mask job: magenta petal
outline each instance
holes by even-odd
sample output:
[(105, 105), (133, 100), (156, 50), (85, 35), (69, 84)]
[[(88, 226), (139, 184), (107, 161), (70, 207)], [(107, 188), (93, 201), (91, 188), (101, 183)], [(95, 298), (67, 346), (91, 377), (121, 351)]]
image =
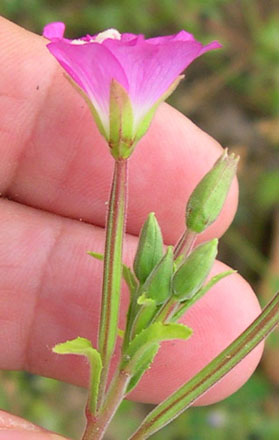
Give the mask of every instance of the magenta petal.
[(218, 41), (214, 41), (204, 46), (203, 47), (200, 53), (200, 55), (201, 55), (207, 52), (208, 51), (220, 48), (222, 48), (222, 46)]
[(177, 41), (175, 38), (171, 40), (163, 38), (164, 44), (157, 44), (149, 43), (149, 40), (143, 41), (139, 41), (136, 45), (124, 44), (121, 41), (111, 40), (104, 41), (104, 45), (110, 49), (123, 67), (129, 82), (129, 93), (135, 113), (137, 114), (136, 119), (140, 119), (147, 110), (162, 96), (177, 77), (191, 62), (205, 51), (214, 48), (210, 46), (203, 48), (202, 44), (194, 40), (186, 32), (184, 36), (187, 41)]
[(130, 33), (120, 34), (111, 29), (94, 36), (89, 35), (75, 40), (68, 40), (63, 38), (65, 25), (60, 22), (47, 25), (44, 30), (44, 36), (52, 41), (47, 47), (71, 77), (83, 90), (91, 101), (100, 118), (106, 134), (109, 138), (110, 101), (110, 91), (113, 78), (126, 90), (132, 107), (133, 119), (133, 132), (135, 136), (139, 129), (142, 119), (152, 108), (156, 104), (163, 100), (171, 86), (194, 59), (207, 51), (221, 47), (216, 41), (204, 46), (195, 39), (192, 34), (182, 31), (174, 35), (152, 38), (145, 40), (143, 35), (137, 35)]
[(109, 108), (109, 99), (110, 87), (112, 79), (116, 80), (128, 91), (129, 87), (126, 75), (122, 67), (118, 61), (114, 56), (104, 45), (96, 43), (89, 43), (82, 45), (69, 44), (63, 41), (48, 44), (48, 48), (67, 72), (73, 79), (86, 93), (99, 113), (105, 128), (108, 126)]
[(152, 44), (164, 44), (171, 41), (196, 41), (193, 35), (183, 30), (178, 33), (173, 35), (157, 37), (150, 38), (145, 41)]
[(54, 23), (50, 23), (44, 27), (43, 34), (44, 37), (51, 41), (55, 40), (59, 40), (63, 38), (64, 33), (65, 29), (65, 24), (62, 22), (52, 22)]

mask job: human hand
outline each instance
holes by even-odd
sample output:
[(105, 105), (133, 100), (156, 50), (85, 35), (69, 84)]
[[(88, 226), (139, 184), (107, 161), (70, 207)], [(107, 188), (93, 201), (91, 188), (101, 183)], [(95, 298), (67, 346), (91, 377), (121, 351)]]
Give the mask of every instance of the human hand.
[[(61, 69), (45, 48), (46, 40), (1, 19), (0, 24), (1, 57), (0, 68), (0, 144), (1, 152), (0, 175), (0, 191), (2, 195), (0, 213), (0, 369), (21, 369), (80, 385), (87, 385), (88, 368), (81, 358), (73, 356), (61, 357), (52, 353), (51, 348), (57, 343), (80, 336), (90, 338), (96, 346), (101, 286), (101, 263), (86, 255), (87, 250), (103, 252), (105, 214), (113, 164), (105, 143), (96, 129), (86, 105), (65, 79)], [(137, 147), (130, 161), (130, 194), (125, 249), (125, 263), (131, 264), (137, 241), (135, 237), (149, 212), (154, 210), (161, 226), (166, 243), (174, 243), (183, 230), (185, 205), (191, 191), (220, 154), (222, 147), (169, 105), (161, 105), (150, 130)], [(185, 323), (194, 329), (194, 335), (188, 342), (172, 341), (164, 343), (153, 365), (131, 396), (135, 400), (158, 402), (196, 373), (246, 328), (260, 311), (257, 300), (248, 284), (239, 275), (234, 274), (218, 283), (184, 318)], [(247, 379), (258, 363), (262, 348), (258, 347), (217, 385), (198, 401), (201, 405), (222, 399), (240, 387)], [(219, 219), (202, 235), (202, 240), (221, 236), (233, 218), (237, 203), (237, 185), (235, 181)], [(0, 440), (24, 439), (24, 434), (28, 440), (50, 438), (50, 434), (28, 431), (17, 436), (18, 424), (13, 416), (0, 413)], [(122, 327), (127, 307), (127, 292), (123, 292)], [(213, 273), (224, 271), (224, 265), (216, 261)]]

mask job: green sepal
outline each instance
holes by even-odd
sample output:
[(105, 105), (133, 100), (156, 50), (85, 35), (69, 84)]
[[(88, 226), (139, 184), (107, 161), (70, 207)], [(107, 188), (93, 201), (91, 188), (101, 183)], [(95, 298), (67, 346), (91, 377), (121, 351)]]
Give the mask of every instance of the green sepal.
[(138, 298), (137, 303), (137, 304), (141, 306), (134, 320), (132, 327), (132, 335), (134, 336), (138, 334), (142, 329), (146, 328), (151, 321), (155, 314), (156, 314), (157, 310), (156, 302), (152, 299), (151, 298), (147, 298), (145, 294), (143, 294)]
[(154, 213), (152, 211), (148, 216), (141, 230), (138, 244), (133, 266), (134, 272), (141, 284), (143, 284), (156, 265), (161, 259), (163, 255), (163, 240), (161, 230)]
[(201, 287), (208, 275), (212, 267), (217, 254), (218, 239), (214, 239), (200, 245), (196, 248), (193, 251), (180, 266), (173, 276), (172, 283), (172, 289), (174, 297), (181, 301), (192, 298)]
[(185, 258), (185, 255), (181, 254), (183, 255), (179, 255), (174, 261), (174, 272), (179, 268)]
[(203, 178), (195, 188), (188, 201), (186, 208), (186, 225), (189, 230), (197, 233), (201, 233), (217, 219), (221, 211), (230, 188), (233, 179), (236, 173), (237, 165), (239, 158), (232, 154), (228, 156), (227, 148), (212, 168)]
[[(130, 291), (131, 296), (135, 291), (137, 289), (138, 285), (137, 281), (133, 273), (129, 267), (122, 263), (122, 275)], [(87, 254), (98, 260), (103, 261), (104, 259), (104, 255), (102, 254), (91, 251), (87, 251)]]
[(119, 82), (112, 78), (110, 90), (109, 126), (109, 144), (111, 153), (115, 159), (125, 159), (129, 157), (132, 151), (131, 149), (134, 143), (133, 128), (133, 111), (129, 96), (127, 92)]
[(187, 339), (192, 335), (192, 330), (183, 324), (172, 323), (164, 324), (160, 322), (157, 322), (142, 330), (130, 343), (123, 356), (121, 368), (133, 375), (143, 368), (143, 364), (146, 365), (146, 350), (149, 350), (153, 345), (158, 346), (162, 341), (174, 339)]
[(105, 129), (102, 122), (98, 112), (92, 102), (87, 95), (68, 75), (64, 74), (65, 77), (74, 88), (82, 97), (84, 99), (90, 110), (98, 129), (102, 136), (104, 136), (107, 141), (109, 140), (108, 134)]
[(171, 293), (171, 280), (173, 272), (173, 247), (169, 246), (165, 254), (161, 260), (153, 270), (149, 276), (146, 280), (141, 289), (141, 294), (145, 293), (146, 298), (150, 298), (154, 300), (157, 305), (162, 304), (167, 300)]
[(124, 264), (122, 264), (123, 268), (122, 273), (124, 279), (128, 287), (129, 287), (130, 293), (132, 295), (135, 293), (138, 287), (138, 283), (132, 271), (129, 267)]
[(146, 349), (141, 358), (141, 362), (140, 366), (137, 370), (137, 371), (132, 377), (128, 385), (127, 389), (127, 393), (133, 390), (138, 383), (143, 375), (150, 367), (160, 347), (159, 343), (153, 345)]
[(135, 140), (135, 144), (142, 138), (147, 131), (150, 125), (154, 115), (156, 111), (160, 104), (168, 98), (174, 91), (180, 82), (184, 77), (184, 75), (179, 75), (170, 86), (166, 92), (162, 95), (160, 97), (155, 103), (150, 110), (146, 113), (138, 124), (138, 126), (136, 132)]
[(102, 368), (102, 362), (100, 353), (92, 347), (91, 341), (85, 338), (77, 337), (77, 338), (58, 344), (53, 347), (52, 351), (57, 354), (68, 354), (81, 355), (87, 357), (90, 365), (90, 377), (89, 400), (90, 410), (93, 415), (96, 411), (97, 400), (100, 381), (101, 372)]
[(206, 294), (214, 285), (222, 279), (236, 272), (235, 270), (229, 270), (218, 274), (211, 278), (208, 283), (207, 283), (199, 289), (195, 295), (190, 299), (189, 300), (185, 300), (185, 302), (182, 302), (180, 307), (171, 319), (172, 322), (176, 322), (180, 317), (184, 315), (184, 313)]

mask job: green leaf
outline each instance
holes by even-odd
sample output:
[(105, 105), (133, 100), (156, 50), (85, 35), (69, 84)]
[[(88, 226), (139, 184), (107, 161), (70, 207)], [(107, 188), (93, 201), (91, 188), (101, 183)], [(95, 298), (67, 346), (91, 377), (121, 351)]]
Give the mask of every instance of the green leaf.
[(181, 304), (180, 308), (176, 312), (171, 319), (172, 323), (178, 320), (181, 316), (183, 316), (186, 311), (196, 302), (200, 299), (218, 282), (222, 279), (236, 272), (235, 270), (228, 270), (230, 271), (225, 271), (216, 275), (210, 279), (208, 283), (199, 289), (197, 293), (189, 300), (187, 300)]
[(94, 258), (99, 260), (102, 261), (104, 260), (104, 255), (96, 252), (90, 251), (86, 251), (88, 252), (86, 253)]
[(161, 230), (154, 213), (150, 213), (141, 230), (138, 244), (133, 266), (136, 275), (141, 284), (143, 284), (154, 268), (161, 259), (163, 255), (163, 240)]
[(145, 440), (176, 418), (199, 398), (203, 394), (207, 391), (230, 371), (266, 337), (273, 330), (279, 325), (279, 292), (263, 310), (263, 311), (244, 332), (204, 368), (191, 379), (149, 413), (139, 428), (130, 438), (130, 440)]
[[(137, 281), (133, 273), (129, 267), (122, 263), (122, 275), (126, 283), (129, 288), (131, 294), (133, 294), (136, 289), (137, 289), (138, 285)], [(94, 258), (99, 259), (97, 260), (103, 261), (104, 259), (104, 255), (102, 254), (91, 251), (86, 252)]]
[(91, 413), (95, 414), (97, 402), (98, 392), (100, 382), (100, 378), (102, 367), (102, 362), (101, 357), (98, 351), (92, 347), (92, 343), (88, 339), (80, 337), (61, 343), (57, 344), (52, 350), (54, 353), (61, 354), (70, 354), (86, 356), (89, 362), (91, 371), (90, 376), (89, 400)]
[(140, 365), (137, 370), (137, 371), (132, 377), (128, 385), (127, 389), (127, 393), (134, 389), (147, 369), (149, 368), (153, 361), (160, 347), (159, 343), (157, 344), (151, 345), (150, 347), (146, 349), (142, 356)]
[(121, 369), (124, 369), (133, 375), (143, 368), (143, 366), (146, 362), (146, 350), (155, 345), (156, 346), (165, 340), (178, 339), (186, 339), (190, 337), (192, 333), (191, 329), (182, 324), (170, 323), (172, 324), (164, 324), (160, 322), (156, 322), (143, 330), (130, 342), (124, 354)]
[(137, 289), (138, 285), (138, 283), (132, 271), (129, 267), (124, 264), (122, 264), (122, 269), (123, 267), (122, 274), (122, 275), (126, 283), (129, 288), (131, 296), (132, 295), (133, 295)]

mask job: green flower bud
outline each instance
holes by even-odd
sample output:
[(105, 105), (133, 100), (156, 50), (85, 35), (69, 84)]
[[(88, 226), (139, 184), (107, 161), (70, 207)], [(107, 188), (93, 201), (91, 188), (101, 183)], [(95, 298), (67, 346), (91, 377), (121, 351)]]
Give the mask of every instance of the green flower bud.
[(133, 268), (136, 275), (139, 281), (143, 284), (156, 265), (161, 259), (163, 255), (163, 241), (161, 232), (160, 227), (157, 221), (154, 213), (150, 213), (142, 228), (140, 235), (139, 241), (136, 254), (134, 261)]
[(188, 201), (186, 209), (186, 225), (188, 229), (197, 233), (201, 233), (216, 220), (220, 213), (230, 188), (233, 178), (236, 173), (237, 165), (239, 158), (232, 154), (229, 156), (226, 149), (220, 158), (216, 162), (213, 167), (202, 179), (192, 193)]
[(217, 248), (218, 242), (217, 238), (200, 245), (194, 250), (174, 274), (172, 284), (173, 295), (180, 301), (192, 298), (203, 284), (211, 269), (217, 254)]
[(159, 263), (154, 269), (146, 280), (142, 288), (142, 292), (146, 297), (154, 300), (157, 305), (164, 303), (166, 299), (170, 296), (171, 290), (171, 279), (173, 272), (173, 246), (168, 246), (166, 253)]

